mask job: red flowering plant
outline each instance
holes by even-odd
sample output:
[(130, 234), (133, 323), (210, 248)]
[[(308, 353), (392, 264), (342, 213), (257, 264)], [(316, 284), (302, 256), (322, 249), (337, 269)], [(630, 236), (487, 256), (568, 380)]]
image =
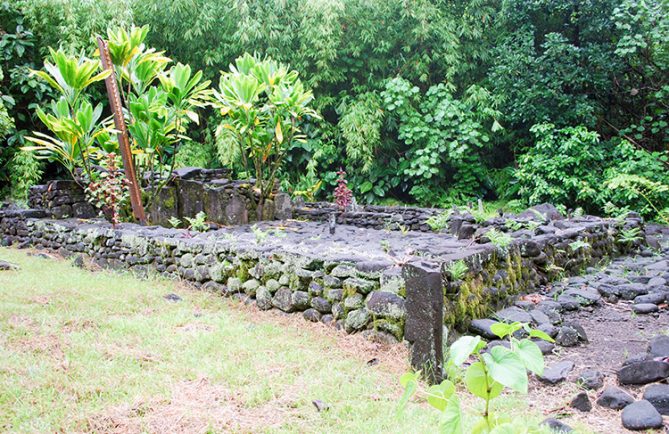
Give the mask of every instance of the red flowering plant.
[(128, 182), (123, 173), (119, 168), (117, 164), (117, 157), (115, 153), (108, 153), (104, 159), (104, 167), (100, 170), (93, 173), (94, 179), (89, 182), (86, 188), (86, 193), (89, 201), (92, 205), (101, 210), (104, 215), (111, 223), (114, 228), (120, 221), (120, 212), (129, 195)]
[(335, 201), (337, 205), (342, 212), (344, 211), (351, 205), (353, 196), (351, 191), (348, 187), (346, 177), (346, 172), (341, 168), (337, 173), (338, 177), (337, 182), (337, 186), (334, 192)]

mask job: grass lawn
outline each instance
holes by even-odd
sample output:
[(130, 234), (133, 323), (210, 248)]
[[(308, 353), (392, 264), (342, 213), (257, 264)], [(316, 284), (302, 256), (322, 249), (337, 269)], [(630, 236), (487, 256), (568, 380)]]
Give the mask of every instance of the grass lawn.
[[(355, 336), (345, 336), (326, 326), (304, 322), (300, 316), (258, 311), (212, 294), (192, 290), (162, 279), (138, 280), (129, 275), (87, 271), (73, 267), (68, 261), (29, 256), (25, 251), (1, 248), (0, 258), (20, 265), (20, 271), (0, 271), (0, 432), (262, 432), (435, 433), (439, 415), (426, 405), (411, 403), (402, 417), (396, 415), (396, 405), (401, 392), (396, 380), (407, 368), (403, 347), (383, 348)], [(540, 420), (540, 415), (528, 415), (524, 400), (512, 397), (499, 401), (511, 412), (528, 420)], [(318, 399), (330, 407), (320, 413), (312, 403)], [(163, 298), (172, 292), (183, 299), (174, 303)], [(379, 363), (366, 363), (375, 357)]]

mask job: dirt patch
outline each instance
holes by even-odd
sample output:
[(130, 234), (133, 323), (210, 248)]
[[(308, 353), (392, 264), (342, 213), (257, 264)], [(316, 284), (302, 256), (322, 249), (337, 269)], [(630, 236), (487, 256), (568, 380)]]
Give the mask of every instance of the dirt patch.
[[(528, 399), (530, 405), (547, 416), (563, 418), (564, 422), (571, 424), (575, 421), (579, 421), (596, 432), (617, 433), (631, 433), (621, 426), (620, 412), (598, 406), (595, 402), (601, 391), (587, 391), (593, 406), (592, 412), (584, 413), (569, 407), (569, 402), (581, 389), (576, 383), (579, 374), (586, 369), (595, 369), (601, 371), (605, 376), (604, 386), (617, 385), (616, 372), (630, 355), (646, 352), (649, 340), (653, 337), (665, 333), (669, 330), (669, 312), (663, 310), (655, 317), (651, 315), (642, 315), (634, 316), (628, 304), (622, 302), (617, 304), (605, 304), (601, 307), (586, 309), (564, 315), (564, 320), (577, 323), (583, 326), (589, 338), (589, 343), (575, 347), (557, 347), (556, 354), (547, 356), (546, 361), (547, 365), (564, 360), (574, 361), (575, 366), (565, 382), (555, 386), (548, 386), (536, 380), (531, 384)], [(641, 398), (645, 386), (624, 386), (625, 389), (637, 399)], [(665, 424), (669, 422), (669, 418), (665, 417)]]
[(280, 425), (292, 410), (290, 405), (296, 399), (290, 392), (259, 407), (249, 408), (234, 391), (220, 384), (215, 384), (204, 377), (193, 381), (180, 382), (174, 385), (169, 399), (157, 399), (138, 401), (131, 405), (122, 405), (86, 419), (86, 431), (113, 433), (138, 433), (142, 432), (163, 433), (203, 433), (211, 430), (222, 432), (249, 433), (257, 432)]

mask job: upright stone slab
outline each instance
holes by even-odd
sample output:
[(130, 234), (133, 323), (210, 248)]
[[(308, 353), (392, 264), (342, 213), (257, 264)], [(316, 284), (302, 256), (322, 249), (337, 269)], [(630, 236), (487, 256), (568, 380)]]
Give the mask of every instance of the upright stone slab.
[(406, 318), (404, 338), (410, 343), (410, 352), (411, 364), (414, 369), (421, 370), (427, 380), (432, 383), (439, 383), (443, 377), (443, 312), (444, 302), (442, 277), (438, 264), (420, 261), (416, 261), (405, 265), (402, 272), (406, 285)]
[(178, 182), (179, 208), (179, 215), (186, 217), (193, 217), (200, 212), (205, 211), (207, 197), (204, 183), (199, 181), (193, 181), (180, 179)]
[(169, 220), (173, 217), (179, 217), (178, 208), (178, 200), (176, 188), (171, 186), (164, 186), (158, 193), (155, 198), (149, 209), (149, 219), (152, 224), (155, 224), (168, 227), (170, 226)]

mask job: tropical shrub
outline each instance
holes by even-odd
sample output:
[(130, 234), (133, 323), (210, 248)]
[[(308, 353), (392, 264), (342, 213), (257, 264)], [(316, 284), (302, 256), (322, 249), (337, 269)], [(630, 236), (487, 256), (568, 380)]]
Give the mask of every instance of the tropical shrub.
[[(460, 400), (452, 377), (437, 385), (432, 386), (423, 393), (427, 398), (428, 404), (442, 412), (440, 420), (439, 432), (454, 434), (469, 432), (481, 433), (532, 432), (532, 427), (528, 426), (526, 420), (519, 423), (513, 421), (506, 415), (494, 412), (490, 402), (499, 397), (504, 389), (508, 388), (515, 392), (526, 394), (528, 390), (528, 373), (543, 374), (544, 360), (540, 348), (530, 338), (552, 341), (550, 337), (541, 331), (532, 329), (527, 324), (517, 323), (497, 323), (491, 326), (492, 332), (501, 339), (508, 339), (508, 348), (504, 345), (497, 345), (484, 351), (486, 344), (479, 336), (462, 336), (450, 346), (447, 371), (456, 372), (473, 355), (476, 360), (466, 368), (463, 379), (466, 389), (473, 395), (483, 400), (483, 411), (477, 415), (474, 426), (466, 430)], [(404, 408), (411, 396), (418, 392), (420, 373), (408, 373), (401, 376), (400, 383), (406, 389), (400, 401), (400, 409)], [(513, 335), (522, 329), (528, 334), (528, 338), (518, 339)]]
[(530, 205), (546, 202), (567, 206), (579, 206), (591, 212), (603, 204), (598, 193), (601, 186), (601, 174), (605, 160), (604, 148), (600, 143), (598, 134), (583, 127), (569, 127), (558, 129), (554, 124), (539, 124), (532, 127), (531, 131), (535, 136), (535, 144), (523, 155), (519, 157), (519, 166), (516, 174), (520, 186), (519, 195)]
[(217, 131), (217, 135), (222, 138), (226, 158), (222, 163), (231, 163), (235, 159), (241, 162), (246, 174), (255, 178), (255, 184), (260, 193), (258, 208), (258, 219), (262, 220), (265, 200), (272, 194), (277, 176), (288, 150), (297, 141), (304, 140), (301, 124), (310, 118), (318, 118), (317, 113), (309, 106), (313, 99), (312, 93), (305, 88), (296, 71), (290, 71), (287, 66), (270, 59), (263, 59), (247, 54), (236, 59), (235, 64), (230, 66), (230, 71), (221, 73), (219, 89), (214, 91), (215, 107), (219, 109), (223, 119)]
[[(439, 205), (455, 199), (466, 199), (482, 195), (482, 181), (486, 171), (480, 154), (491, 145), (491, 133), (502, 129), (496, 119), (501, 114), (495, 110), (495, 103), (486, 89), (475, 87), (469, 88), (461, 101), (453, 96), (453, 88), (443, 84), (432, 86), (423, 96), (419, 88), (399, 77), (389, 81), (383, 95), (385, 109), (397, 118), (398, 126), (398, 137), (408, 147), (400, 163), (400, 170), (413, 184), (409, 192), (420, 204)], [(444, 179), (448, 179), (452, 192), (444, 188)]]
[[(100, 158), (102, 150), (111, 151), (114, 145), (110, 135), (112, 131), (111, 120), (102, 120), (102, 105), (98, 104), (94, 107), (88, 100), (86, 91), (89, 86), (108, 77), (110, 73), (100, 71), (100, 62), (83, 56), (73, 56), (61, 51), (51, 49), (50, 60), (46, 60), (44, 64), (45, 71), (34, 71), (34, 74), (50, 85), (60, 96), (58, 100), (52, 100), (46, 112), (40, 107), (36, 107), (36, 114), (53, 135), (48, 135), (35, 131), (33, 136), (25, 138), (35, 145), (22, 148), (33, 153), (39, 158), (57, 162), (65, 168), (75, 180), (80, 181), (83, 175), (87, 180), (92, 179), (92, 168)], [(83, 181), (82, 186), (87, 182)]]
[(340, 210), (340, 211), (344, 211), (351, 206), (353, 197), (352, 193), (347, 184), (346, 176), (346, 172), (342, 170), (337, 172), (338, 177), (337, 184), (338, 184), (334, 192), (335, 202)]
[[(129, 30), (121, 29), (108, 31), (108, 45), (118, 84), (126, 111), (125, 121), (131, 140), (131, 149), (139, 180), (152, 179), (151, 193), (144, 196), (147, 206), (170, 178), (176, 161), (175, 156), (190, 123), (199, 123), (199, 117), (195, 110), (207, 104), (209, 93), (209, 81), (203, 80), (201, 72), (192, 72), (189, 66), (178, 63), (168, 68), (171, 60), (143, 43), (148, 33), (148, 28), (133, 27)], [(102, 103), (92, 106), (89, 86), (108, 77), (111, 71), (100, 71), (100, 61), (82, 56), (73, 56), (61, 50), (50, 49), (50, 59), (45, 62), (43, 71), (33, 71), (59, 93), (59, 99), (51, 101), (48, 113), (38, 106), (35, 113), (53, 135), (36, 132), (28, 139), (35, 145), (23, 148), (36, 154), (40, 158), (58, 162), (77, 180), (84, 185), (95, 178), (94, 167), (107, 153), (116, 152), (118, 144), (112, 136), (113, 128), (111, 118), (102, 118)]]

